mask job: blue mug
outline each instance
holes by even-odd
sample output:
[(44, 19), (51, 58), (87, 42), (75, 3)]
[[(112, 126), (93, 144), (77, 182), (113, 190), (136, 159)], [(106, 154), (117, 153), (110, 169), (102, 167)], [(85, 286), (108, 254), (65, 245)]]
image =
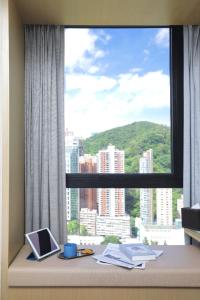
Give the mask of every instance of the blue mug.
[(77, 244), (73, 243), (67, 243), (65, 244), (64, 245), (64, 257), (69, 258), (77, 256)]

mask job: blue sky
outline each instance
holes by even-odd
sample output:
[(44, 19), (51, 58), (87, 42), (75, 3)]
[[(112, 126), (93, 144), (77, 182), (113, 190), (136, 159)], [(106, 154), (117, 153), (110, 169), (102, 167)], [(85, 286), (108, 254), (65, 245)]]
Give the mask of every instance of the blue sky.
[(65, 110), (66, 128), (73, 131), (77, 136), (87, 137), (94, 133), (103, 131), (135, 122), (145, 120), (170, 125), (169, 72), (169, 32), (167, 28), (153, 29), (107, 29), (67, 29), (65, 32), (65, 80), (66, 85), (65, 92)]

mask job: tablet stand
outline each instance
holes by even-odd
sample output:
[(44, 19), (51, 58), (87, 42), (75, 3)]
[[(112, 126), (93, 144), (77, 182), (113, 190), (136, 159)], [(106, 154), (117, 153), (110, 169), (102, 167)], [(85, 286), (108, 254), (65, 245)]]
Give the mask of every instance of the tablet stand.
[(33, 261), (37, 260), (33, 252), (31, 252), (27, 257), (26, 259), (29, 260)]

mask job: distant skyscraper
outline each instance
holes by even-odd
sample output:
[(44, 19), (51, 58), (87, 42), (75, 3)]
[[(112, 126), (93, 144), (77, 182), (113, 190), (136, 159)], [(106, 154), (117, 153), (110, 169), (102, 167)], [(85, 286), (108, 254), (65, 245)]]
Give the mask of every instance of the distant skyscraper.
[[(66, 165), (66, 173), (78, 173), (79, 171), (79, 156), (82, 155), (82, 148), (81, 139), (77, 137), (74, 136), (73, 132), (71, 132), (67, 130), (66, 133), (65, 137)], [(67, 220), (78, 219), (79, 217), (79, 189), (73, 188), (68, 189), (67, 187), (66, 191), (67, 211)]]
[(177, 206), (178, 218), (181, 218), (181, 208), (183, 208), (184, 204), (183, 198), (183, 194), (182, 193), (181, 198), (177, 199)]
[(80, 211), (80, 225), (84, 225), (87, 230), (88, 234), (91, 235), (96, 235), (96, 224), (97, 210), (91, 210), (87, 208), (82, 208)]
[(96, 219), (96, 234), (101, 236), (112, 235), (118, 236), (121, 237), (130, 237), (131, 233), (130, 222), (130, 216), (126, 215), (122, 216), (114, 216), (116, 217), (108, 216), (97, 216)]
[[(97, 209), (97, 189), (93, 188), (81, 188), (80, 191), (80, 209), (83, 208), (87, 208), (91, 210)], [(96, 156), (91, 156), (90, 154), (86, 154), (83, 156), (79, 157), (79, 169), (80, 173), (96, 173), (97, 171), (97, 167)]]
[(172, 210), (172, 189), (170, 188), (160, 188), (156, 189), (157, 216), (157, 225), (165, 226), (169, 226), (173, 225)]
[[(152, 203), (153, 201), (153, 193), (152, 189), (145, 189), (141, 188), (140, 191), (140, 215), (142, 222), (144, 225), (148, 225), (153, 223)], [(142, 173), (153, 173), (153, 151), (154, 150), (150, 149), (145, 152), (143, 152), (143, 156), (140, 158), (139, 165), (139, 172)]]
[(97, 161), (96, 156), (93, 156), (89, 154), (84, 154), (84, 155), (79, 157), (79, 167), (80, 173), (96, 173), (97, 171)]
[[(124, 189), (116, 188), (117, 189), (111, 188), (106, 188), (102, 189), (98, 189), (97, 194), (98, 204), (99, 216), (108, 216), (112, 217), (119, 216), (125, 216), (125, 194)], [(117, 150), (114, 145), (110, 145), (104, 150), (100, 150), (97, 155), (97, 173), (124, 173), (124, 151)]]

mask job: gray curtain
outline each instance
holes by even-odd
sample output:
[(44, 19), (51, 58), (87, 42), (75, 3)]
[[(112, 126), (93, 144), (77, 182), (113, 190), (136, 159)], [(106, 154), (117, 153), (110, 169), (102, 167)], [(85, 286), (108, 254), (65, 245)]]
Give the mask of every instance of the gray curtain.
[(25, 194), (26, 200), (26, 233), (40, 228), (49, 227), (58, 242), (62, 243), (66, 240), (66, 235), (65, 231), (66, 227), (65, 164), (64, 125), (64, 26), (31, 26), (25, 26), (25, 151), (26, 155), (25, 162)]
[(200, 203), (200, 26), (184, 26), (184, 201), (185, 206), (191, 206), (197, 203)]

